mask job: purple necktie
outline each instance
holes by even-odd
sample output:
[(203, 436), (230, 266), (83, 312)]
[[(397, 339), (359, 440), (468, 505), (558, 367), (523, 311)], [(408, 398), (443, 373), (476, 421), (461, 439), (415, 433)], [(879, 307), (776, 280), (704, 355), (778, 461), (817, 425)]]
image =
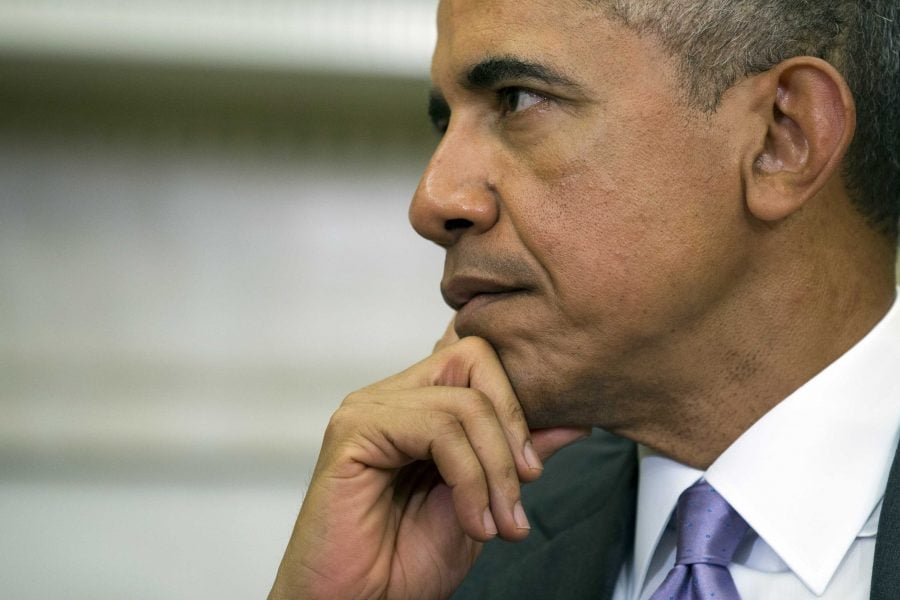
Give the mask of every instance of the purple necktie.
[(677, 544), (675, 565), (650, 600), (741, 600), (728, 567), (736, 550), (749, 528), (747, 524), (727, 502), (706, 481), (701, 481), (684, 491), (679, 498), (676, 511)]

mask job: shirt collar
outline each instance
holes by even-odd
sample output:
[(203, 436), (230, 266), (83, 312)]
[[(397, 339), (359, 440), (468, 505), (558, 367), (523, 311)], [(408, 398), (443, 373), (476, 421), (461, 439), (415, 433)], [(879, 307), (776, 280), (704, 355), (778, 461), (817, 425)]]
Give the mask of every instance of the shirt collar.
[(636, 590), (640, 591), (643, 587), (651, 561), (658, 543), (682, 492), (702, 477), (703, 472), (685, 465), (678, 463), (643, 446), (639, 446), (639, 478), (636, 522), (635, 527), (634, 561), (633, 579)]
[(900, 301), (896, 301), (888, 313), (864, 339), (757, 421), (703, 473), (645, 450), (641, 451), (638, 514), (635, 536), (634, 581), (641, 590), (655, 548), (681, 492), (703, 476), (726, 499), (811, 591), (821, 596), (854, 540), (872, 528), (872, 514), (883, 496), (897, 444), (900, 419), (900, 382), (895, 375), (900, 361)]

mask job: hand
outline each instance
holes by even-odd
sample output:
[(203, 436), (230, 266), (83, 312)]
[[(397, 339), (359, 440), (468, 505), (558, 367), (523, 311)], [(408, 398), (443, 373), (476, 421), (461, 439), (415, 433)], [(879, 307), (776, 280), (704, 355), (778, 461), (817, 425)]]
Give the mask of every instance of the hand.
[(562, 428), (531, 432), (497, 355), (488, 343), (476, 337), (455, 341), (448, 339), (434, 355), (401, 373), (350, 395), (331, 418), (312, 480), (269, 600), (408, 599), (446, 598), (456, 589), (478, 556), (482, 543), (496, 536), (516, 542), (528, 534), (528, 523), (520, 502), (520, 481), (532, 481), (541, 474), (542, 460), (566, 444), (589, 434), (589, 429)]

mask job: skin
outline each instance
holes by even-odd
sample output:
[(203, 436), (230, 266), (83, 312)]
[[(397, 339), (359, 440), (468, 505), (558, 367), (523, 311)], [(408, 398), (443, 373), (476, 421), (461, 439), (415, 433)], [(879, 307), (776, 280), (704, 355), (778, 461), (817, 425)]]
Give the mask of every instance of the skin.
[(686, 464), (704, 468), (759, 417), (860, 339), (888, 309), (894, 296), (894, 244), (874, 232), (849, 204), (839, 165), (854, 133), (855, 113), (847, 85), (833, 67), (816, 58), (799, 57), (734, 85), (714, 114), (699, 113), (683, 102), (675, 63), (655, 41), (613, 23), (581, 0), (442, 0), (438, 15), (438, 41), (433, 60), (433, 116), (444, 133), (410, 206), (413, 228), (447, 250), (442, 292), (459, 313), (431, 356), (399, 374), (350, 395), (330, 421), (317, 466), (270, 598), (443, 598), (452, 593), (477, 557), (482, 543), (496, 536), (515, 541), (527, 536), (527, 517), (520, 508), (520, 483), (539, 478), (544, 458), (598, 426), (653, 447)]
[[(447, 248), (443, 289), (471, 279), (499, 282), (525, 292), (474, 300), (456, 315), (456, 333), (483, 337), (496, 349), (532, 427), (592, 424), (649, 445), (685, 463), (704, 468), (760, 416), (839, 355), (882, 315), (893, 298), (893, 247), (868, 228), (850, 206), (837, 172), (854, 127), (853, 103), (844, 81), (826, 62), (800, 58), (732, 87), (715, 113), (698, 112), (683, 101), (675, 63), (654, 41), (607, 21), (602, 12), (575, 0), (551, 3), (449, 1), (441, 3), (431, 80), (453, 115), (410, 207), (411, 222), (420, 234)], [(466, 73), (489, 57), (510, 57), (542, 65), (573, 80), (577, 88), (524, 77), (503, 79), (485, 90), (466, 84)], [(840, 323), (834, 330), (821, 331), (822, 323)], [(821, 105), (808, 108), (805, 98), (814, 98)], [(822, 233), (842, 232), (829, 241)]]

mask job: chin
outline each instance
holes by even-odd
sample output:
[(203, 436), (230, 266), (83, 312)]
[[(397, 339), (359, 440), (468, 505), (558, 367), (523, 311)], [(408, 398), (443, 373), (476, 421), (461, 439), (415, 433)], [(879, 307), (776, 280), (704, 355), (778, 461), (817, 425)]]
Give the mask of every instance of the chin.
[[(570, 394), (545, 384), (539, 378), (518, 376), (510, 372), (510, 381), (522, 408), (530, 429), (541, 429), (560, 426), (577, 426), (590, 425), (575, 417), (574, 413), (583, 411), (584, 405)], [(574, 410), (580, 406), (580, 410)]]
[(531, 429), (541, 429), (553, 427), (596, 427), (599, 393), (592, 373), (586, 375), (571, 368), (570, 356), (560, 356), (554, 347), (537, 346), (517, 329), (514, 334), (508, 331), (501, 332), (495, 327), (474, 327), (457, 332), (461, 335), (474, 335), (487, 341), (496, 351)]
[(580, 377), (576, 374), (563, 372), (544, 363), (542, 372), (525, 371), (504, 363), (514, 391), (521, 405), (530, 429), (543, 429), (553, 427), (597, 427), (605, 429), (618, 427), (622, 418), (630, 414), (630, 408), (640, 404), (634, 394), (630, 382), (616, 378), (608, 380), (593, 373), (587, 377)]

